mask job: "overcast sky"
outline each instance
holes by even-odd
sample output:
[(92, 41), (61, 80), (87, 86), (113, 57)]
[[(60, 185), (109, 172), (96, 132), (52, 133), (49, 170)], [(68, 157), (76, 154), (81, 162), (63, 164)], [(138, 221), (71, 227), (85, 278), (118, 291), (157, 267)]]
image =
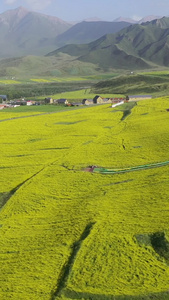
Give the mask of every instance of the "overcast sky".
[(0, 13), (1, 13), (7, 10), (16, 8), (22, 6), (30, 10), (36, 11), (47, 14), (55, 16), (62, 19), (66, 21), (76, 21), (96, 17), (103, 20), (112, 21), (116, 18), (121, 16), (123, 17), (127, 17), (138, 20), (144, 17), (149, 15), (162, 16), (169, 16), (169, 0), (0, 0)]

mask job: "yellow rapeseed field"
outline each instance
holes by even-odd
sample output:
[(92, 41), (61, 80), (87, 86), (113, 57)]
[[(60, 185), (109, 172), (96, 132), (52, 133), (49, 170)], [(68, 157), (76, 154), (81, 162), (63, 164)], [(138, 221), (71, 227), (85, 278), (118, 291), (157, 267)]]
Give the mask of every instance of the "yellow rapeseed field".
[(16, 84), (20, 84), (21, 82), (17, 80), (9, 79), (1, 79), (0, 82), (0, 84), (6, 84), (11, 85)]
[(0, 201), (1, 206), (0, 219), (0, 300), (21, 300), (116, 299), (120, 296), (137, 297), (156, 293), (160, 295), (168, 291), (169, 265), (169, 166), (120, 174), (106, 175), (95, 173), (85, 172), (85, 168), (92, 165), (109, 168), (124, 168), (165, 161), (169, 160), (169, 112), (165, 109), (169, 108), (169, 100), (164, 98), (141, 101), (135, 106), (127, 117), (123, 119), (123, 112), (116, 110), (109, 105), (101, 105), (57, 113), (22, 118), (26, 113), (19, 113), (20, 118), (11, 120), (11, 114), (7, 111), (0, 114), (0, 124), (1, 136), (0, 145), (1, 153), (0, 176), (1, 180)]

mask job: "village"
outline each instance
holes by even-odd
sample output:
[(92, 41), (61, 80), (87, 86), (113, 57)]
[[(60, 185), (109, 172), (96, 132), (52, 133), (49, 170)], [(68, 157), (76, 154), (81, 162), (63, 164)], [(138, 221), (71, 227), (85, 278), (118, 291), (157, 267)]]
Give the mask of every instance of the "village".
[(43, 105), (48, 105), (46, 104), (55, 105), (76, 106), (80, 106), (85, 105), (90, 106), (88, 105), (105, 104), (111, 104), (113, 108), (114, 107), (130, 101), (138, 101), (143, 100), (150, 99), (153, 97), (150, 95), (131, 95), (121, 98), (116, 97), (108, 98), (101, 97), (100, 95), (96, 95), (93, 99), (84, 99), (80, 102), (71, 102), (67, 99), (66, 98), (56, 99), (51, 98), (53, 97), (48, 97), (43, 100), (39, 101), (35, 100), (27, 100), (24, 98), (19, 99), (15, 100), (8, 100), (7, 95), (0, 95), (0, 110), (7, 108), (22, 106)]

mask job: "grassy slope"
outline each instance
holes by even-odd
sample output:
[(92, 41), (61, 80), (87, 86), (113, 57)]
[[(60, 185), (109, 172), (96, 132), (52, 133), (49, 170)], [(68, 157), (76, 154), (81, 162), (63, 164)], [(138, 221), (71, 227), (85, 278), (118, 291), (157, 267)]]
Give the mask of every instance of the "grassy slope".
[[(130, 296), (122, 299), (137, 299), (139, 294), (144, 295), (140, 299), (150, 299), (145, 295), (167, 291), (169, 270), (168, 259), (164, 253), (167, 246), (169, 228), (168, 221), (168, 166), (149, 170), (110, 176), (83, 172), (83, 168), (92, 164), (108, 167), (126, 167), (168, 160), (168, 119), (169, 100), (167, 98), (141, 102), (132, 109), (132, 113), (122, 122), (123, 113), (107, 105), (63, 112), (55, 114), (13, 120), (0, 123), (1, 131), (1, 195), (11, 191), (13, 195), (1, 211), (0, 216), (1, 231), (0, 240), (0, 265), (1, 271), (0, 278), (1, 282), (0, 293), (1, 299), (37, 299), (41, 300), (54, 299), (117, 299), (121, 295)], [(157, 232), (164, 232), (165, 238), (165, 245), (159, 243), (158, 247), (146, 242), (148, 235)], [(140, 244), (137, 236), (143, 236), (145, 241)], [(154, 299), (166, 299), (164, 293), (164, 298), (157, 294)], [(24, 112), (18, 112), (19, 116), (25, 116)], [(90, 225), (90, 232), (85, 226)]]
[(114, 78), (109, 80), (105, 80), (101, 82), (98, 82), (92, 89), (93, 92), (102, 93), (121, 93), (123, 90), (123, 93), (128, 94), (152, 94), (156, 95), (160, 94), (163, 95), (168, 94), (169, 90), (169, 86), (168, 81), (169, 77), (169, 73), (164, 71), (165, 72), (158, 72), (142, 73), (134, 75), (125, 75)]
[(80, 75), (92, 75), (98, 73), (98, 67), (91, 63), (85, 63), (73, 60), (75, 58), (65, 54), (60, 54), (56, 56), (58, 57), (53, 56), (48, 57), (40, 56), (27, 56), (23, 57), (6, 59), (0, 60), (0, 77), (8, 76), (20, 78), (29, 78), (33, 76), (41, 76), (39, 77), (46, 76), (62, 76), (67, 75), (65, 76), (75, 75), (73, 76)]

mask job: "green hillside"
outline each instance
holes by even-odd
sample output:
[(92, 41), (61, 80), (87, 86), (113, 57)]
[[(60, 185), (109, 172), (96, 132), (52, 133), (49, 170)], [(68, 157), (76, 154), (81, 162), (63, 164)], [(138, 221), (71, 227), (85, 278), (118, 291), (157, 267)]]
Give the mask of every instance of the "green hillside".
[[(115, 34), (107, 34), (96, 40), (87, 44), (70, 44), (58, 49), (38, 58), (33, 55), (19, 57), (2, 60), (0, 60), (0, 76), (18, 76), (28, 77), (32, 75), (50, 76), (79, 75), (88, 75), (104, 72), (109, 72), (132, 71), (162, 68), (168, 67), (169, 62), (168, 55), (169, 18), (164, 18), (141, 24), (137, 24), (131, 25), (121, 30)], [(12, 42), (12, 47), (2, 42), (1, 52), (3, 48), (13, 52), (13, 56), (18, 51), (18, 47), (22, 48), (23, 53), (36, 53), (40, 54), (48, 52), (46, 47), (53, 49), (52, 35), (56, 34), (53, 24), (54, 20), (41, 15), (21, 10), (23, 15), (16, 31), (16, 33), (6, 40)], [(88, 26), (88, 22), (84, 22), (86, 28), (83, 33), (83, 24), (71, 29), (76, 40), (76, 35), (81, 36), (85, 39), (87, 35), (86, 30), (89, 30)], [(42, 34), (46, 36), (48, 31), (52, 34), (48, 35), (47, 39), (42, 37)], [(20, 25), (25, 19), (30, 21), (26, 22), (21, 27)], [(102, 26), (103, 30), (109, 30), (106, 26)], [(39, 29), (36, 23), (41, 24)], [(34, 25), (37, 30), (32, 30)], [(58, 30), (61, 30), (58, 24), (57, 26)], [(65, 36), (67, 36), (67, 32), (65, 28)], [(28, 19), (33, 17), (32, 22)], [(53, 28), (51, 32), (49, 25)], [(29, 26), (25, 27), (28, 22)], [(60, 26), (63, 26), (60, 21)], [(17, 43), (14, 42), (16, 38)]]
[(134, 74), (124, 75), (118, 76), (108, 80), (101, 81), (95, 84), (92, 88), (92, 92), (95, 93), (113, 93), (134, 94), (143, 94), (148, 93), (158, 95), (158, 94), (162, 95), (163, 94), (165, 95), (169, 93), (169, 73), (164, 71), (165, 72), (155, 72), (139, 74), (133, 75)]
[(103, 79), (110, 78), (118, 74), (113, 72), (109, 73), (104, 73), (104, 70), (93, 64), (89, 63), (84, 63), (79, 61), (75, 61), (74, 57), (61, 53), (56, 56), (45, 57), (35, 56), (30, 56), (15, 58), (11, 58), (0, 60), (0, 93), (8, 96), (8, 99), (11, 99), (23, 97), (43, 97), (68, 91), (73, 91), (90, 88), (93, 84)]
[[(0, 111), (1, 146), (0, 227), (0, 299), (29, 300), (168, 300), (169, 254), (169, 193), (168, 188), (169, 174), (168, 155), (169, 133), (169, 97), (142, 101), (132, 108), (129, 103), (124, 104), (124, 110), (128, 104), (131, 112), (124, 119), (123, 106), (119, 110), (108, 105), (99, 105), (57, 112), (42, 114), (41, 107), (35, 107), (33, 112), (26, 109), (21, 111), (9, 110)], [(131, 170), (131, 172), (116, 173), (110, 175), (88, 172), (88, 167), (93, 165), (105, 168)], [(155, 168), (139, 169), (140, 166), (154, 164)]]
[(102, 70), (95, 65), (91, 63), (84, 63), (79, 61), (75, 61), (75, 58), (69, 55), (60, 53), (56, 57), (52, 56), (48, 57), (42, 56), (27, 56), (23, 57), (13, 58), (4, 59), (0, 60), (0, 77), (9, 77), (25, 78), (29, 78), (33, 76), (41, 76), (39, 77), (52, 76), (77, 75), (91, 75), (97, 73)]
[(88, 44), (82, 45), (69, 45), (52, 52), (48, 55), (55, 55), (61, 52), (66, 53), (70, 55), (78, 56), (78, 60), (86, 62), (90, 62), (94, 63), (107, 70), (110, 68), (128, 69), (131, 70), (151, 68), (158, 65), (167, 67), (169, 64), (168, 54), (168, 50), (169, 18), (164, 17), (161, 19), (153, 21), (140, 24), (131, 25), (115, 34), (110, 34), (106, 35), (95, 41)]
[[(92, 88), (92, 94), (121, 94), (125, 95), (130, 94), (142, 94), (149, 93), (156, 96), (161, 95), (167, 95), (169, 92), (169, 75), (166, 67), (161, 71), (155, 71), (140, 73), (127, 71), (116, 69), (111, 69), (111, 72), (105, 72), (105, 69), (99, 68), (97, 64), (83, 62), (75, 59), (76, 57), (62, 53), (58, 53), (57, 55), (41, 57), (37, 56), (30, 56), (0, 60), (0, 86), (1, 94), (7, 94), (9, 98), (22, 97), (23, 95), (26, 97), (48, 95), (69, 91), (77, 90), (85, 88)], [(108, 62), (107, 57), (105, 57), (105, 62)], [(81, 48), (80, 44), (77, 48)]]

